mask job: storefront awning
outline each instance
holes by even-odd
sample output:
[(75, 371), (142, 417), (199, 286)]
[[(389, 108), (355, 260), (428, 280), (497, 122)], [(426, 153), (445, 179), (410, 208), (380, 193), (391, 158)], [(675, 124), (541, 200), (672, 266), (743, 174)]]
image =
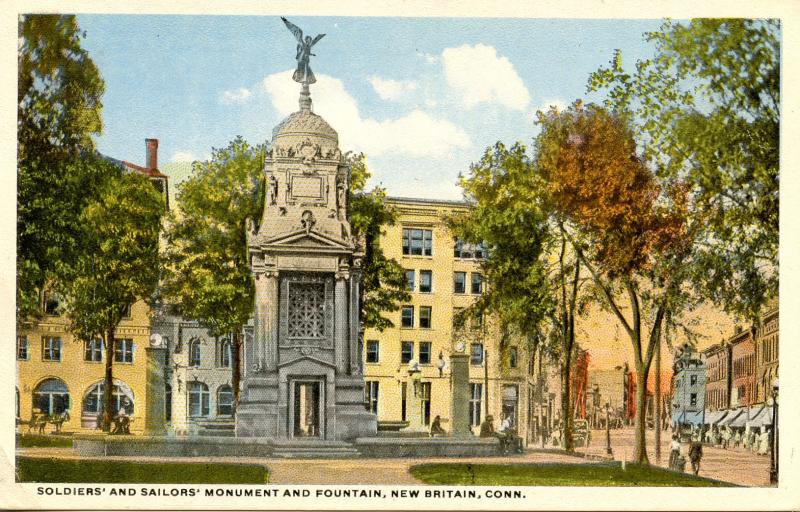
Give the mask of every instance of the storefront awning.
[(723, 419), (716, 423), (719, 426), (730, 426), (730, 423), (735, 420), (739, 416), (740, 416), (743, 411), (741, 410), (733, 410)]
[(772, 407), (773, 406), (765, 405), (757, 415), (751, 419), (750, 424), (751, 428), (758, 428), (764, 426), (770, 426), (772, 423), (773, 412)]
[(716, 411), (706, 411), (705, 416), (704, 424), (711, 425), (715, 424), (722, 419), (728, 414), (729, 410), (718, 410)]
[(740, 413), (728, 426), (738, 428), (745, 428), (748, 424), (752, 424), (752, 420), (761, 412), (761, 408), (744, 408), (740, 409)]

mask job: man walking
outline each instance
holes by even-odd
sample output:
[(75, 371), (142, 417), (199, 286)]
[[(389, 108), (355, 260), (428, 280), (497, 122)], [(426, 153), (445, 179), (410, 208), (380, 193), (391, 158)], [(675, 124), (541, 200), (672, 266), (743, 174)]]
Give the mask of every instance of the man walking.
[(702, 444), (698, 437), (693, 437), (690, 446), (689, 452), (689, 456), (694, 474), (698, 476), (701, 461), (703, 454), (702, 448)]

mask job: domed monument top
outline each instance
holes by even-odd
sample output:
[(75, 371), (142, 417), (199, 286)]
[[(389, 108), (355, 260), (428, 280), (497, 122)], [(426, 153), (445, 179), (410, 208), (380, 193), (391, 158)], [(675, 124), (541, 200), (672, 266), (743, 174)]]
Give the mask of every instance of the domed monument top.
[(359, 342), (360, 291), (363, 251), (351, 231), (348, 212), (348, 196), (351, 180), (350, 169), (338, 146), (338, 134), (326, 121), (313, 112), (309, 86), (316, 81), (309, 65), (311, 47), (325, 35), (303, 37), (303, 31), (284, 18), (283, 22), (297, 39), (295, 81), (302, 85), (298, 110), (276, 127), (264, 161), (264, 207), (260, 225), (248, 219), (247, 234), (249, 258), (255, 286), (254, 328), (252, 337), (244, 345), (244, 376), (236, 418), (236, 437), (264, 437), (286, 439), (297, 437), (331, 440), (344, 440), (376, 435), (377, 419), (363, 408), (364, 382)]

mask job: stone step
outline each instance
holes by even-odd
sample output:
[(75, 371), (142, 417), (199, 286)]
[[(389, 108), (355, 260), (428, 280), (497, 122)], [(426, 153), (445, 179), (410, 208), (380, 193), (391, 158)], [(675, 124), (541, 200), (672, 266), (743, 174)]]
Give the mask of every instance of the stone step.
[(232, 430), (213, 429), (215, 430), (207, 429), (202, 429), (197, 431), (197, 436), (214, 437), (235, 437), (235, 431), (231, 429)]

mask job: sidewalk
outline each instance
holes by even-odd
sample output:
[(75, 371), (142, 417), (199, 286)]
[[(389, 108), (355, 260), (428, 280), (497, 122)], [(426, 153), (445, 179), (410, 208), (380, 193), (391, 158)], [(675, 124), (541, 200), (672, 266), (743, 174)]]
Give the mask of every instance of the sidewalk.
[[(704, 445), (699, 475), (705, 477), (745, 486), (769, 487), (769, 456), (759, 455), (740, 449), (731, 449), (725, 450)], [(633, 459), (634, 433), (632, 427), (621, 430), (611, 430), (611, 443), (614, 460)], [(655, 432), (648, 429), (646, 438), (648, 458), (651, 464), (656, 464), (662, 467), (668, 467), (671, 438), (671, 430), (661, 431), (661, 460), (657, 462), (655, 454)], [(606, 430), (592, 430), (591, 445), (587, 448), (577, 448), (579, 452), (594, 456), (606, 457)], [(688, 459), (689, 443), (682, 443), (681, 454)], [(687, 461), (687, 472), (691, 466)]]

